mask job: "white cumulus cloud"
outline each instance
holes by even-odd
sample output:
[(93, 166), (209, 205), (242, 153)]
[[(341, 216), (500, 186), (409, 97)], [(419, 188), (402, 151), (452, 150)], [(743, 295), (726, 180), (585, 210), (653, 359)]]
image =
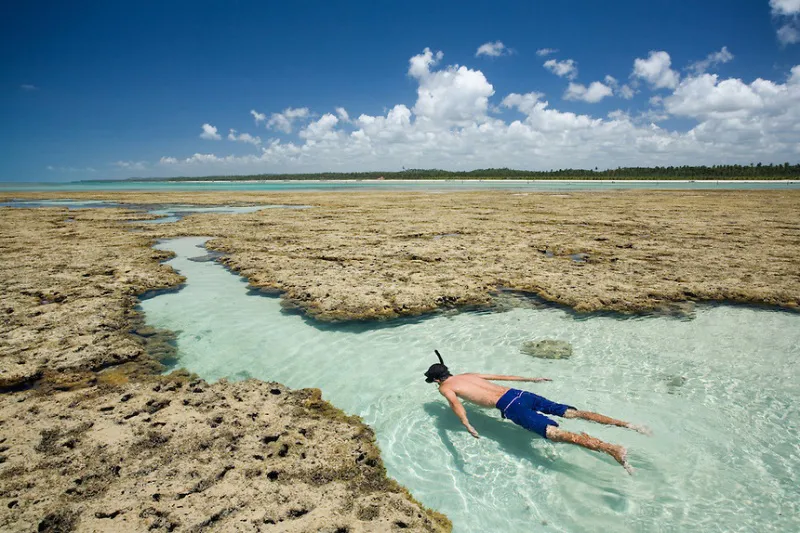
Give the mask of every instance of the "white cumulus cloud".
[(687, 68), (695, 74), (702, 74), (711, 68), (715, 67), (717, 65), (726, 63), (733, 60), (734, 56), (728, 50), (724, 45), (720, 51), (711, 53), (705, 59), (692, 63)]
[(92, 167), (74, 167), (70, 166), (64, 167), (56, 167), (49, 165), (45, 167), (48, 171), (63, 172), (75, 173), (96, 172), (96, 169)]
[(592, 82), (588, 87), (578, 83), (570, 82), (568, 87), (564, 95), (564, 99), (569, 100), (578, 100), (590, 103), (596, 103), (613, 94), (612, 88), (598, 81)]
[(220, 140), (221, 138), (217, 131), (217, 128), (207, 123), (202, 125), (203, 132), (200, 134), (200, 138), (208, 140)]
[(578, 73), (577, 64), (574, 60), (570, 59), (559, 61), (552, 59), (545, 62), (543, 66), (550, 71), (560, 77), (565, 77), (570, 80), (575, 79)]
[(247, 143), (255, 145), (260, 145), (261, 141), (260, 137), (254, 136), (248, 133), (237, 134), (237, 132), (234, 128), (229, 130), (228, 138), (229, 140)]
[(635, 94), (635, 90), (626, 84), (620, 85), (617, 79), (610, 75), (606, 75), (604, 79), (605, 85), (612, 89), (614, 94), (624, 99), (631, 99)]
[(784, 45), (800, 43), (800, 25), (795, 21), (792, 22), (789, 22), (780, 27), (777, 31), (777, 36), (782, 45)]
[(131, 170), (145, 170), (147, 167), (147, 163), (144, 161), (124, 161), (120, 160), (111, 164), (122, 169)]
[(336, 107), (335, 110), (339, 119), (344, 122), (349, 122), (350, 118), (348, 113), (345, 108), (341, 107)]
[(800, 0), (770, 0), (771, 14), (782, 24), (776, 33), (780, 43), (784, 46), (800, 42)]
[(749, 84), (735, 78), (721, 79), (716, 74), (706, 74), (686, 79), (677, 87), (673, 94), (664, 99), (665, 109), (672, 114), (702, 119), (750, 119), (757, 116), (761, 120), (770, 120), (779, 119), (784, 122), (788, 117), (797, 117), (800, 122), (800, 84), (795, 83), (799, 67), (795, 67), (787, 83), (781, 84), (759, 78)]
[(439, 61), (443, 58), (443, 51), (437, 51), (435, 55), (427, 46), (423, 51), (423, 53), (414, 56), (409, 59), (409, 67), (408, 74), (416, 78), (420, 78), (426, 75), (430, 74), (430, 67), (437, 65)]
[(538, 56), (543, 57), (556, 53), (559, 51), (558, 49), (548, 48), (537, 49), (536, 53)]
[(300, 138), (315, 140), (315, 141), (334, 138), (338, 135), (333, 130), (339, 121), (337, 117), (330, 113), (326, 113), (319, 119), (308, 124), (304, 129), (299, 132)]
[(770, 0), (769, 3), (773, 14), (778, 15), (793, 15), (800, 14), (800, 0)]
[(256, 124), (257, 125), (261, 122), (266, 121), (266, 115), (262, 113), (260, 113), (255, 110), (251, 110), (250, 113), (253, 117)]
[(619, 95), (621, 98), (629, 100), (633, 98), (636, 93), (634, 89), (626, 84), (619, 87)]
[(475, 57), (478, 57), (483, 55), (491, 57), (498, 57), (502, 55), (508, 55), (510, 51), (502, 42), (498, 40), (499, 41), (485, 43), (478, 47), (476, 52)]
[(488, 98), (494, 94), (494, 88), (487, 80), (481, 71), (470, 69), (464, 66), (452, 65), (440, 70), (430, 71), (431, 67), (436, 65), (443, 56), (442, 52), (432, 53), (429, 48), (425, 48), (422, 54), (412, 57), (408, 73), (419, 82), (417, 91), (418, 97), (413, 110), (419, 121), (424, 121), (439, 125), (461, 125), (476, 120), (482, 120), (488, 110)]
[[(252, 147), (252, 154), (230, 155), (201, 152), (160, 158), (161, 169), (183, 175), (238, 174), (265, 172), (305, 172), (416, 168), (468, 169), (498, 167), (537, 169), (700, 164), (796, 161), (800, 153), (800, 64), (777, 81), (762, 79), (747, 81), (704, 72), (670, 80), (671, 63), (667, 54), (662, 58), (654, 51), (636, 78), (666, 89), (648, 102), (643, 98), (643, 109), (616, 110), (596, 116), (563, 111), (551, 105), (542, 93), (534, 91), (513, 93), (498, 97), (493, 86), (480, 70), (458, 65), (440, 65), (445, 54), (427, 49), (409, 59), (408, 74), (418, 87), (416, 101), (394, 103), (382, 114), (371, 115), (337, 110), (319, 115), (308, 110), (279, 113), (288, 120), (308, 119), (295, 140), (272, 139)], [(572, 82), (567, 92), (574, 98), (590, 102), (610, 97), (610, 92), (624, 97), (625, 86), (609, 76), (586, 86)], [(655, 124), (671, 117), (681, 117), (671, 129)], [(506, 109), (502, 114), (488, 115), (488, 109), (498, 105)], [(154, 164), (147, 171), (157, 173)]]
[[(522, 134), (535, 137), (544, 133), (562, 132), (565, 136), (569, 136), (576, 133), (602, 124), (602, 119), (595, 119), (587, 115), (579, 115), (569, 112), (562, 112), (549, 108), (549, 102), (542, 100), (542, 93), (528, 93), (523, 95), (512, 93), (502, 100), (505, 107), (515, 108), (526, 116), (524, 123), (512, 122), (510, 126), (516, 134)], [(578, 133), (577, 137), (583, 135)]]
[(508, 95), (502, 100), (501, 105), (508, 108), (516, 108), (521, 112), (525, 114), (530, 114), (534, 108), (544, 97), (544, 93), (538, 92), (532, 92), (524, 94), (512, 93)]
[(292, 132), (294, 122), (298, 120), (308, 118), (310, 115), (308, 108), (293, 108), (289, 107), (280, 113), (272, 113), (272, 114), (266, 124), (267, 128), (278, 130), (288, 134)]
[(788, 84), (792, 85), (796, 84), (800, 84), (800, 65), (793, 67), (790, 72), (790, 76), (788, 82)]
[(633, 77), (640, 78), (646, 81), (655, 89), (668, 88), (675, 88), (678, 84), (680, 77), (678, 73), (671, 69), (671, 59), (669, 54), (664, 51), (651, 51), (647, 59), (637, 58), (634, 62)]

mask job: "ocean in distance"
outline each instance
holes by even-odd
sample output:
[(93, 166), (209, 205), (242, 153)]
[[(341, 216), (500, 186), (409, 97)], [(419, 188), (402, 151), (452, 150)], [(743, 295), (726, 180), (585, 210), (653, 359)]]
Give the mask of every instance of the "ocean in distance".
[(382, 190), (387, 191), (429, 191), (434, 192), (447, 191), (492, 190), (537, 191), (593, 191), (634, 189), (643, 190), (777, 190), (800, 189), (800, 180), (756, 181), (732, 180), (602, 180), (399, 180), (323, 180), (201, 181), (110, 181), (95, 181), (46, 183), (22, 182), (0, 182), (0, 192), (73, 192), (96, 191), (136, 191), (147, 192), (170, 191), (257, 191), (269, 192)]

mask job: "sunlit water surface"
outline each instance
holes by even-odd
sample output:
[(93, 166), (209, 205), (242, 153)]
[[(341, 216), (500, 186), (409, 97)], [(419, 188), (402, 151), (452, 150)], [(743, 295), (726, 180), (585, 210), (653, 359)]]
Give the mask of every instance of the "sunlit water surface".
[[(419, 500), (451, 517), (456, 532), (542, 531), (742, 531), (800, 531), (800, 413), (800, 314), (715, 305), (698, 309), (693, 319), (592, 317), (580, 320), (560, 309), (517, 309), (501, 313), (464, 313), (403, 322), (388, 327), (316, 325), (298, 315), (282, 313), (278, 299), (250, 294), (245, 281), (212, 262), (190, 262), (186, 258), (203, 254), (201, 238), (181, 238), (158, 245), (179, 255), (168, 263), (187, 277), (186, 288), (141, 302), (149, 324), (178, 331), (179, 365), (209, 380), (256, 378), (281, 382), (291, 387), (319, 387), (333, 404), (362, 418), (375, 429), (388, 473), (410, 489)], [(553, 444), (500, 418), (498, 412), (467, 406), (468, 417), (483, 438), (475, 441), (462, 427), (434, 386), (424, 382), (422, 372), (436, 360), (432, 349), (438, 348), (452, 370), (551, 377), (553, 383), (521, 385), (551, 399), (651, 426), (654, 437), (570, 419), (561, 428), (584, 432), (628, 447), (636, 473), (631, 477), (609, 457), (565, 444)], [(570, 341), (575, 354), (568, 360), (539, 360), (519, 353), (522, 342), (546, 338)]]

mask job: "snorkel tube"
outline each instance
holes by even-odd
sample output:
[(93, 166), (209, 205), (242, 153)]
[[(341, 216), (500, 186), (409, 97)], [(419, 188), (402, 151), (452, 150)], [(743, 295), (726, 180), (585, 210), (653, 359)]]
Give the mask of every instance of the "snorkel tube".
[(431, 383), (436, 380), (445, 379), (451, 375), (448, 368), (444, 363), (443, 359), (438, 350), (434, 350), (439, 362), (430, 366), (426, 373), (425, 371), (426, 382)]

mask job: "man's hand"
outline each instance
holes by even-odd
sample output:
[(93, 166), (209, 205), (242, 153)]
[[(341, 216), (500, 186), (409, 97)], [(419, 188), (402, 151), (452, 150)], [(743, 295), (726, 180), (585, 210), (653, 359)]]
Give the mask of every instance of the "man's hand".
[(479, 438), (477, 431), (473, 428), (469, 422), (464, 408), (457, 396), (452, 390), (440, 388), (440, 393), (447, 398), (450, 404), (451, 408), (458, 417), (464, 426), (474, 438)]
[(552, 379), (548, 378), (531, 378), (530, 381), (533, 382), (548, 382), (552, 381)]

